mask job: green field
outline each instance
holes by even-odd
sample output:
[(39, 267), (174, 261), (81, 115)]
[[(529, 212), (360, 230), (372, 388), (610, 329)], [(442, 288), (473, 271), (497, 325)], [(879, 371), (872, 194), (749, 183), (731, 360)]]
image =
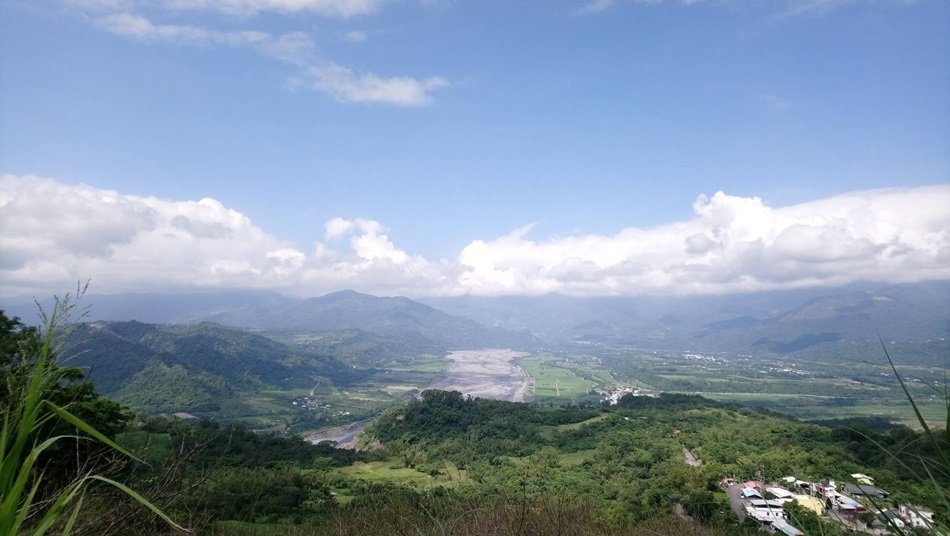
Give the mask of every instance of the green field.
[(436, 463), (414, 468), (407, 467), (397, 457), (380, 461), (359, 462), (335, 470), (331, 476), (335, 498), (339, 504), (346, 504), (359, 494), (364, 484), (393, 484), (422, 491), (437, 488), (454, 488), (470, 482), (466, 472), (459, 469), (452, 461), (440, 460)]
[(559, 432), (575, 431), (580, 429), (585, 426), (602, 421), (609, 418), (610, 414), (603, 414), (598, 416), (582, 421), (576, 423), (564, 424), (551, 427), (555, 430)]
[(577, 362), (562, 357), (546, 356), (529, 356), (516, 361), (527, 373), (532, 378), (532, 384), (530, 392), (535, 401), (555, 399), (570, 401), (588, 395), (591, 390), (604, 390), (610, 387), (613, 382), (609, 373), (602, 369), (589, 365), (583, 365)]

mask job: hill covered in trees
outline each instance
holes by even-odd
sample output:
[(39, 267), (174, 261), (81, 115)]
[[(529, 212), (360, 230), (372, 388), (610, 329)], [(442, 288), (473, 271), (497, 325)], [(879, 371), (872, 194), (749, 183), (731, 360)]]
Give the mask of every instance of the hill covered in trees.
[(309, 389), (320, 383), (344, 384), (359, 377), (359, 372), (331, 356), (302, 351), (263, 336), (207, 322), (181, 325), (161, 325), (130, 322), (95, 322), (77, 325), (71, 332), (65, 351), (70, 357), (68, 365), (82, 369), (100, 391), (136, 409), (148, 412), (219, 412), (224, 402), (238, 403), (249, 394), (264, 389)]

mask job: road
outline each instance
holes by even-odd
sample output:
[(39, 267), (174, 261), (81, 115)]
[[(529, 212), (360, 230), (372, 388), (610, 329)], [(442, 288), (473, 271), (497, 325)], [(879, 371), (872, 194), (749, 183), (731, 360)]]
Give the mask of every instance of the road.
[(687, 465), (688, 464), (694, 467), (700, 467), (703, 463), (701, 459), (695, 457), (691, 451), (685, 447), (683, 447), (683, 450)]
[(356, 449), (357, 439), (362, 431), (373, 422), (374, 418), (370, 418), (355, 422), (343, 427), (339, 427), (325, 430), (318, 432), (306, 437), (307, 441), (313, 444), (317, 444), (324, 441), (332, 441), (336, 443), (337, 448), (346, 449)]
[(743, 484), (735, 484), (727, 488), (727, 494), (729, 498), (732, 509), (736, 514), (741, 524), (746, 516), (745, 508), (742, 497), (742, 493)]

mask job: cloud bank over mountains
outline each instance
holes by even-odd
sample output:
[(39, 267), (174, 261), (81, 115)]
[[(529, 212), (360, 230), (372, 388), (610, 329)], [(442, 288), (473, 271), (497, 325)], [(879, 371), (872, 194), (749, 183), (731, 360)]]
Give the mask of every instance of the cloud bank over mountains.
[(611, 235), (590, 234), (532, 239), (532, 226), (521, 227), (504, 236), (472, 240), (454, 259), (431, 259), (402, 250), (380, 222), (369, 219), (334, 218), (316, 233), (320, 239), (306, 248), (267, 233), (238, 211), (209, 198), (191, 202), (130, 195), (38, 177), (5, 175), (0, 180), (0, 292), (6, 295), (58, 292), (71, 288), (79, 280), (92, 279), (95, 292), (146, 291), (205, 288), (267, 288), (298, 295), (316, 295), (348, 287), (381, 295), (517, 295), (556, 292), (578, 295), (614, 295), (724, 293), (841, 284), (857, 281), (904, 282), (950, 278), (950, 185), (854, 192), (788, 207), (770, 207), (757, 197), (738, 197), (719, 192), (695, 199), (692, 218), (651, 228), (629, 227)]

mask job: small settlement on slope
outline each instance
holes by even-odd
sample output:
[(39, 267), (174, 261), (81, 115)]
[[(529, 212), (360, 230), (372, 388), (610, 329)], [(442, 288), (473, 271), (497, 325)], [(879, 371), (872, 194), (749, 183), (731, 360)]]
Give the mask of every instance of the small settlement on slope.
[[(721, 483), (733, 502), (733, 508), (741, 518), (749, 517), (759, 522), (765, 531), (793, 536), (801, 536), (805, 534), (789, 522), (784, 506), (793, 501), (817, 514), (842, 524), (849, 530), (882, 535), (891, 534), (890, 527), (913, 527), (923, 529), (933, 529), (933, 511), (919, 506), (901, 505), (896, 511), (887, 509), (879, 510), (873, 505), (890, 494), (874, 486), (872, 478), (862, 474), (851, 475), (859, 484), (844, 483), (841, 487), (833, 480), (825, 479), (820, 482), (811, 482), (788, 476), (768, 485), (755, 481), (740, 482), (733, 478), (724, 478)], [(870, 522), (864, 514), (868, 512), (875, 514)]]

